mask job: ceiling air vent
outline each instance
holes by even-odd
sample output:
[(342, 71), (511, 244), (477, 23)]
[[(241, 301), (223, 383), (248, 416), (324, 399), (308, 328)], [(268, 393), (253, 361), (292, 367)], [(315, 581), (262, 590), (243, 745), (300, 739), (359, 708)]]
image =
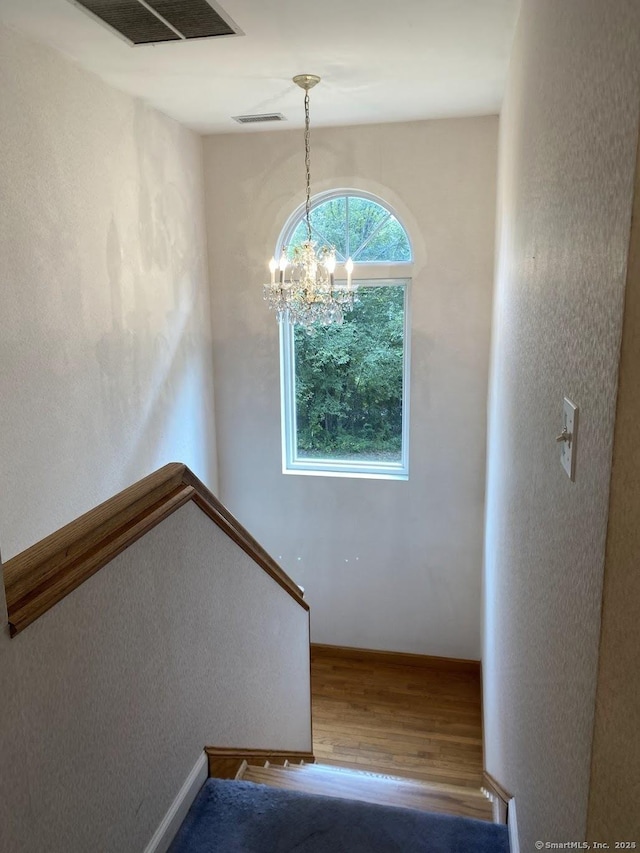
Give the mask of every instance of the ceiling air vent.
[(243, 34), (225, 12), (208, 0), (70, 0), (77, 6), (88, 12), (133, 45), (152, 44), (165, 42), (238, 35)]
[(283, 114), (279, 113), (268, 113), (266, 114), (244, 115), (231, 117), (237, 122), (243, 124), (268, 122), (283, 121), (287, 121)]

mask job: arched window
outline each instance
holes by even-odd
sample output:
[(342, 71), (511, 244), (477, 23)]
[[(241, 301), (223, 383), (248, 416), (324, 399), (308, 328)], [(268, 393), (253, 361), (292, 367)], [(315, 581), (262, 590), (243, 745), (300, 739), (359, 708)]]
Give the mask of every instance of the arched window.
[[(359, 290), (353, 310), (346, 313), (342, 325), (321, 326), (309, 332), (286, 321), (281, 324), (281, 356), (283, 456), (283, 472), (408, 479), (409, 322), (408, 313), (412, 252), (409, 236), (393, 211), (380, 199), (369, 194), (342, 190), (318, 195), (312, 201), (310, 219), (313, 240), (319, 245), (334, 246), (339, 265), (350, 257), (354, 263), (353, 280)], [(277, 257), (285, 246), (288, 252), (308, 238), (303, 206), (288, 219), (276, 247)]]
[[(350, 257), (356, 264), (381, 263), (406, 263), (412, 260), (411, 246), (407, 233), (391, 210), (380, 200), (369, 195), (349, 193), (340, 194), (328, 193), (315, 197), (311, 208), (310, 219), (313, 239), (320, 245), (334, 246), (337, 260), (343, 263)], [(296, 212), (286, 225), (279, 246), (286, 245), (290, 250), (307, 239), (307, 230), (303, 208)]]

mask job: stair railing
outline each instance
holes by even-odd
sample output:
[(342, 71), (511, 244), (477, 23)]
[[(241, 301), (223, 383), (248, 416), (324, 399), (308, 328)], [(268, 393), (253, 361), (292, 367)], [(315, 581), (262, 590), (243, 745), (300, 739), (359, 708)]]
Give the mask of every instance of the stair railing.
[(150, 530), (189, 501), (193, 501), (207, 516), (235, 542), (303, 608), (310, 610), (303, 598), (303, 591), (284, 571), (229, 511), (184, 464), (171, 462), (6, 562), (3, 567), (10, 632), (12, 637), (24, 629)]

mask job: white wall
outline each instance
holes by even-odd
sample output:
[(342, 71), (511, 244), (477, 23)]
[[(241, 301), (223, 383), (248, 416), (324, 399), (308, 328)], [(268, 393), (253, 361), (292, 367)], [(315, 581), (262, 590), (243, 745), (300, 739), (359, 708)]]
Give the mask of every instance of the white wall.
[(14, 31), (0, 29), (0, 185), (1, 189), (0, 234), (0, 547), (5, 560), (168, 461), (184, 461), (211, 487), (216, 488), (211, 341), (204, 225), (201, 141), (198, 136), (106, 85), (47, 48), (32, 43)]
[[(312, 130), (312, 175), (314, 192), (340, 187), (363, 189), (381, 196), (395, 208), (413, 240), (416, 261), (411, 296), (411, 409), (410, 478), (408, 482), (283, 475), (281, 467), (278, 326), (262, 300), (262, 286), (278, 235), (289, 214), (304, 200), (303, 133), (289, 131), (207, 137), (204, 144), (210, 269), (212, 290), (220, 497), (304, 588), (312, 610), (312, 637), (317, 642), (469, 658), (479, 658), (486, 404), (494, 246), (497, 117)], [(319, 87), (315, 99), (331, 97)]]
[(640, 420), (640, 145), (637, 154), (633, 211), (630, 241), (617, 400), (604, 579), (602, 617), (587, 829), (589, 840), (632, 839), (640, 837), (640, 810), (637, 805), (640, 782), (640, 623), (638, 607), (640, 600), (640, 573), (637, 566), (640, 547), (640, 452), (638, 445), (638, 424)]
[[(123, 553), (14, 639), (4, 629), (0, 641), (0, 850), (21, 853), (141, 853), (206, 745), (310, 750), (309, 614), (206, 517), (193, 503), (188, 503)], [(2, 592), (0, 620), (8, 621)]]
[[(524, 0), (515, 39), (505, 106), (501, 117), (498, 264), (496, 283), (489, 425), (484, 648), (483, 652), (486, 769), (517, 799), (521, 850), (531, 850), (535, 841), (580, 841), (585, 835), (613, 430), (637, 132), (640, 79), (640, 6), (636, 3), (584, 0)], [(561, 431), (563, 395), (568, 395), (581, 409), (576, 481), (570, 482), (559, 463), (556, 435)]]

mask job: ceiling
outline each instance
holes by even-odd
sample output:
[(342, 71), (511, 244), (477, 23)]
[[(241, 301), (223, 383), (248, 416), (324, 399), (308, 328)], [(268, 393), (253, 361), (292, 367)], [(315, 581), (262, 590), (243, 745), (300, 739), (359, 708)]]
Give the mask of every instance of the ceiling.
[[(142, 98), (158, 110), (203, 133), (252, 132), (257, 130), (299, 127), (303, 124), (302, 92), (290, 81), (298, 73), (320, 74), (323, 83), (311, 92), (311, 114), (314, 127), (494, 114), (500, 110), (519, 0), (307, 0), (221, 0), (221, 7), (245, 34), (240, 36), (132, 47), (68, 0), (0, 0), (0, 22), (58, 49), (114, 87)], [(285, 123), (241, 126), (232, 120), (232, 115), (280, 112), (288, 119)]]

